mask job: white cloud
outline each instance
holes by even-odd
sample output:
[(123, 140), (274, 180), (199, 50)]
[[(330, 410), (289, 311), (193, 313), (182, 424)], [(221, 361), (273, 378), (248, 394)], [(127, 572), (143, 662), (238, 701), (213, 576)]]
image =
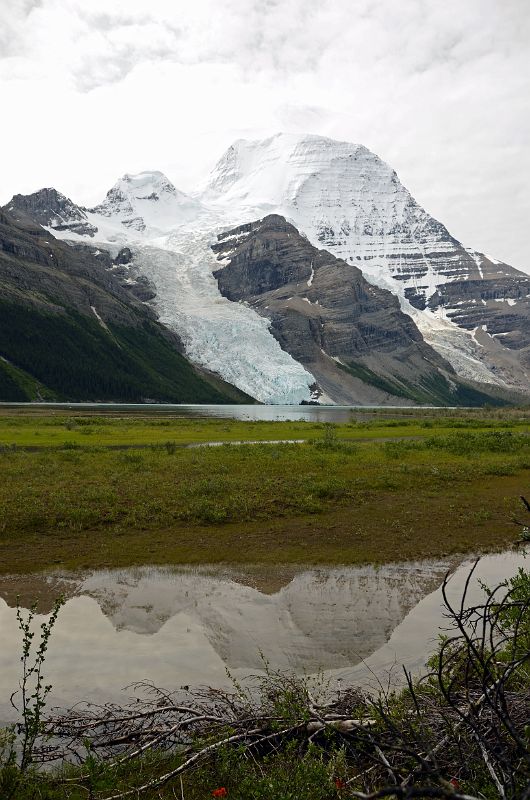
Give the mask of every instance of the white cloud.
[(526, 184), (530, 170), (529, 133), (530, 104), (529, 71), (530, 12), (526, 0), (358, 0), (136, 0), (90, 0), (4, 0), (0, 12), (0, 88), (3, 106), (2, 203), (14, 193), (31, 191), (43, 185), (54, 185), (80, 202), (95, 202), (122, 172), (150, 168), (162, 168), (181, 189), (191, 188), (236, 136), (261, 137), (282, 130), (316, 132), (363, 143), (391, 163), (417, 199), (465, 243), (522, 267), (530, 267), (525, 238), (530, 202)]

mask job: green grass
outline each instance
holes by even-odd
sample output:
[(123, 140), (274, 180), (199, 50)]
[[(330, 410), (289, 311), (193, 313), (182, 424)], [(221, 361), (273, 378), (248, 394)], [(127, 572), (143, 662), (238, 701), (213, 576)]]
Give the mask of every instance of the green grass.
[(420, 378), (418, 382), (407, 381), (403, 378), (383, 376), (373, 371), (365, 365), (359, 362), (350, 362), (346, 364), (337, 364), (341, 369), (369, 384), (396, 397), (402, 397), (420, 404), (431, 404), (453, 406), (482, 406), (486, 403), (492, 403), (499, 406), (505, 405), (504, 401), (498, 400), (486, 393), (464, 383), (451, 383), (443, 375), (436, 373)]
[[(256, 762), (255, 768), (238, 749), (224, 748), (214, 763), (185, 775), (182, 784), (182, 791), (186, 800), (211, 800), (213, 792), (221, 786), (229, 787), (226, 796), (235, 800), (337, 800), (343, 795), (334, 785), (333, 762), (343, 762), (338, 751), (331, 760), (312, 747), (304, 757), (299, 753), (295, 743), (286, 751), (265, 759), (262, 766)], [(88, 797), (103, 798), (120, 790), (125, 791), (136, 784), (140, 776), (148, 781), (173, 769), (182, 763), (182, 757), (171, 752), (157, 751), (116, 768), (106, 761), (95, 756), (86, 756), (81, 767), (63, 766), (48, 773), (32, 771), (22, 777), (16, 769), (3, 768), (0, 759), (0, 793), (4, 785), (8, 800), (84, 800)], [(146, 800), (172, 800), (182, 796), (178, 779), (169, 785), (155, 790), (144, 791), (140, 796)], [(12, 785), (16, 785), (15, 795), (9, 795)]]
[(58, 397), (54, 392), (49, 390), (45, 385), (37, 380), (30, 374), (10, 363), (2, 357), (0, 359), (0, 397), (2, 401), (13, 402), (26, 402), (55, 401)]
[[(448, 415), (389, 420), (379, 419), (336, 426), (321, 424), (87, 416), (15, 415), (0, 418), (0, 470), (0, 572), (26, 572), (60, 564), (65, 567), (118, 566), (141, 563), (294, 563), (345, 563), (380, 562), (502, 547), (516, 537), (509, 518), (519, 496), (528, 492), (530, 472), (530, 437), (526, 436), (527, 419)], [(304, 444), (268, 444), (185, 449), (176, 446), (188, 442), (287, 439), (308, 439)], [(111, 450), (106, 445), (142, 445), (142, 449)]]

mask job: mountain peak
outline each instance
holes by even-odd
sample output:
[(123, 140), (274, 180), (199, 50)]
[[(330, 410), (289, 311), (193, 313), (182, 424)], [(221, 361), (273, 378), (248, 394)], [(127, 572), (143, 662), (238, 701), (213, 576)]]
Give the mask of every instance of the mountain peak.
[(122, 176), (107, 193), (104, 201), (90, 211), (95, 214), (115, 218), (126, 227), (142, 232), (149, 228), (155, 230), (166, 230), (179, 223), (195, 217), (200, 209), (200, 204), (188, 195), (177, 189), (164, 173), (157, 171), (143, 171), (135, 174), (127, 173)]
[(254, 206), (265, 212), (270, 209), (287, 210), (289, 205), (296, 201), (306, 183), (341, 162), (354, 161), (366, 161), (376, 166), (381, 165), (393, 173), (376, 155), (362, 145), (334, 140), (328, 137), (312, 134), (279, 133), (262, 140), (237, 139), (227, 150), (214, 168), (204, 193), (205, 200), (215, 201), (220, 198), (223, 204), (232, 204), (252, 199)]
[(292, 150), (297, 147), (312, 147), (313, 149), (332, 150), (340, 151), (345, 148), (349, 150), (372, 152), (367, 148), (361, 144), (337, 140), (330, 137), (318, 134), (303, 133), (278, 132), (264, 139), (254, 139), (238, 138), (227, 150), (245, 148), (281, 148), (284, 153)]
[(140, 195), (139, 199), (144, 199), (143, 195), (147, 192), (150, 194), (155, 194), (163, 192), (177, 195), (177, 190), (165, 174), (159, 171), (143, 171), (136, 174), (126, 173), (114, 186), (119, 186), (127, 187), (127, 191), (135, 195)]

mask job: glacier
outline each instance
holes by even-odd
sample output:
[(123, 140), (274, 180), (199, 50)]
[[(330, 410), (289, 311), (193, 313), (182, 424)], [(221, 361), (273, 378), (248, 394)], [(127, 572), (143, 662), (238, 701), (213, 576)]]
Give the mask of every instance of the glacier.
[(135, 249), (135, 263), (143, 274), (151, 278), (157, 287), (163, 287), (153, 302), (161, 321), (177, 332), (182, 340), (188, 357), (194, 362), (221, 375), (224, 379), (262, 402), (297, 404), (312, 397), (313, 376), (283, 350), (269, 331), (269, 321), (242, 303), (232, 303), (221, 295), (212, 272), (218, 265), (211, 249), (212, 239), (210, 234), (185, 227), (165, 238), (164, 247), (139, 244)]

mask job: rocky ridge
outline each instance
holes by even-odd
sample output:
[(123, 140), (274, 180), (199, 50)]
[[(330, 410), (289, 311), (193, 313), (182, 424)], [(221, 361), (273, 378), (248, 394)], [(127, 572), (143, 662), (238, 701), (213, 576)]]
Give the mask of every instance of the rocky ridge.
[(53, 188), (44, 188), (29, 195), (16, 194), (6, 207), (7, 211), (14, 214), (21, 213), (34, 222), (45, 227), (50, 227), (57, 232), (68, 231), (77, 235), (93, 237), (97, 231), (97, 227), (90, 223), (85, 210), (75, 204), (68, 198)]
[(176, 402), (239, 402), (250, 399), (218, 378), (193, 368), (182, 354), (182, 344), (177, 335), (160, 324), (155, 312), (112, 273), (117, 266), (107, 253), (92, 254), (91, 248), (70, 246), (24, 216), (0, 210), (0, 400), (40, 400), (44, 399), (157, 401)]
[[(94, 212), (77, 205), (55, 189), (42, 189), (30, 195), (15, 195), (4, 209), (15, 218), (47, 228), (53, 236), (65, 239), (75, 248), (82, 258), (86, 250), (106, 270), (111, 271), (124, 290), (144, 302), (152, 299), (157, 295), (153, 285), (145, 275), (141, 275), (135, 265), (131, 248), (113, 246), (103, 249), (94, 244), (94, 239), (99, 232), (99, 226), (89, 220), (89, 215), (94, 218)], [(107, 193), (115, 197), (118, 191), (116, 186)], [(105, 207), (107, 215), (111, 216), (110, 201)], [(129, 221), (125, 212), (125, 225)], [(146, 228), (142, 220), (141, 230)]]

